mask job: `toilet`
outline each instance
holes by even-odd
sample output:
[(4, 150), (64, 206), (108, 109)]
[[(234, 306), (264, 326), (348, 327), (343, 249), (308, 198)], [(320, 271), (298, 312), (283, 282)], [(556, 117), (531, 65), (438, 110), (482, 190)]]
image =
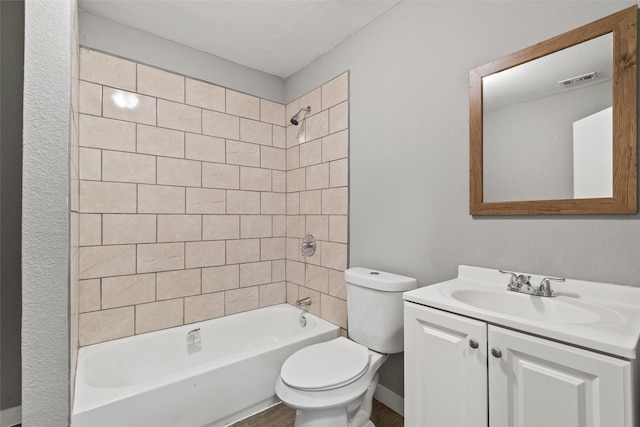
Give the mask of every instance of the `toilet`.
[(345, 279), (347, 295), (348, 339), (343, 337), (306, 347), (291, 355), (284, 363), (276, 383), (276, 393), (283, 402), (296, 410), (295, 427), (375, 427), (370, 420), (373, 396), (378, 382), (378, 370), (390, 354), (403, 352), (403, 306), (402, 293), (417, 288), (416, 279), (385, 272), (358, 267), (345, 270)]

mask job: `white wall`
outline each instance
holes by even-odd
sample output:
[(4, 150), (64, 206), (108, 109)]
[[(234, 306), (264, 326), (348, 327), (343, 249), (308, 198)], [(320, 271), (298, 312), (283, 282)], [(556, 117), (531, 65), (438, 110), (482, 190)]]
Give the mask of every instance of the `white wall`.
[[(350, 39), (287, 80), (286, 99), (291, 99), (344, 70), (350, 70), (350, 265), (377, 268), (416, 277), (422, 286), (455, 277), (459, 263), (640, 286), (640, 223), (638, 215), (553, 217), (472, 217), (469, 213), (469, 149), (468, 126), (469, 70), (505, 55), (627, 7), (636, 2), (572, 2), (520, 1), (516, 2), (404, 1)], [(382, 384), (401, 393), (401, 362), (396, 358), (382, 373)]]

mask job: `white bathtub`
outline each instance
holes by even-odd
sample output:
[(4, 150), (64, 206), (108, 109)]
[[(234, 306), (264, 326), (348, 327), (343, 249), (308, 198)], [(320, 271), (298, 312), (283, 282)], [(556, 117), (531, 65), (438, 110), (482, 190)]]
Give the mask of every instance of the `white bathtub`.
[[(78, 356), (74, 405), (71, 418), (71, 427), (112, 427), (116, 426), (155, 427), (223, 426), (263, 409), (279, 401), (275, 394), (275, 383), (282, 364), (288, 356), (303, 347), (340, 336), (338, 327), (315, 316), (306, 313), (307, 323), (303, 328), (298, 322), (300, 311), (287, 303), (211, 320), (80, 348)], [(200, 327), (201, 350), (189, 354), (187, 350), (187, 333)]]

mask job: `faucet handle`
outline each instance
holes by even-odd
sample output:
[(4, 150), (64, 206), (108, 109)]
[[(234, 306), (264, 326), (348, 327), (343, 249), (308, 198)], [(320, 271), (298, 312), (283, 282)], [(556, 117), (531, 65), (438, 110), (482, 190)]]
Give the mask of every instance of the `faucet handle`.
[(511, 276), (509, 280), (509, 282), (508, 287), (513, 288), (519, 287), (518, 282), (518, 274), (514, 272), (513, 272), (500, 269), (498, 271), (503, 274), (510, 274)]
[(550, 285), (550, 281), (564, 282), (566, 280), (565, 278), (553, 277), (546, 277), (542, 279), (540, 283), (539, 292), (541, 292), (543, 296), (551, 297), (555, 296), (555, 294)]

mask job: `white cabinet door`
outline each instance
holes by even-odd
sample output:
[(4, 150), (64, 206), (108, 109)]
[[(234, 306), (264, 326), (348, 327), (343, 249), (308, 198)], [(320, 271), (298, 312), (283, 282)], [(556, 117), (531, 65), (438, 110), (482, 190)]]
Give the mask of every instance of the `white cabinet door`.
[[(631, 367), (630, 362), (490, 325), (489, 330), (489, 421), (491, 427), (553, 427), (584, 426), (603, 427), (632, 425), (632, 400)], [(502, 352), (500, 357), (494, 356), (495, 348)]]
[(487, 358), (486, 323), (407, 302), (405, 302), (405, 399), (405, 427), (444, 427), (449, 426), (474, 427), (486, 427), (488, 422), (487, 407)]

